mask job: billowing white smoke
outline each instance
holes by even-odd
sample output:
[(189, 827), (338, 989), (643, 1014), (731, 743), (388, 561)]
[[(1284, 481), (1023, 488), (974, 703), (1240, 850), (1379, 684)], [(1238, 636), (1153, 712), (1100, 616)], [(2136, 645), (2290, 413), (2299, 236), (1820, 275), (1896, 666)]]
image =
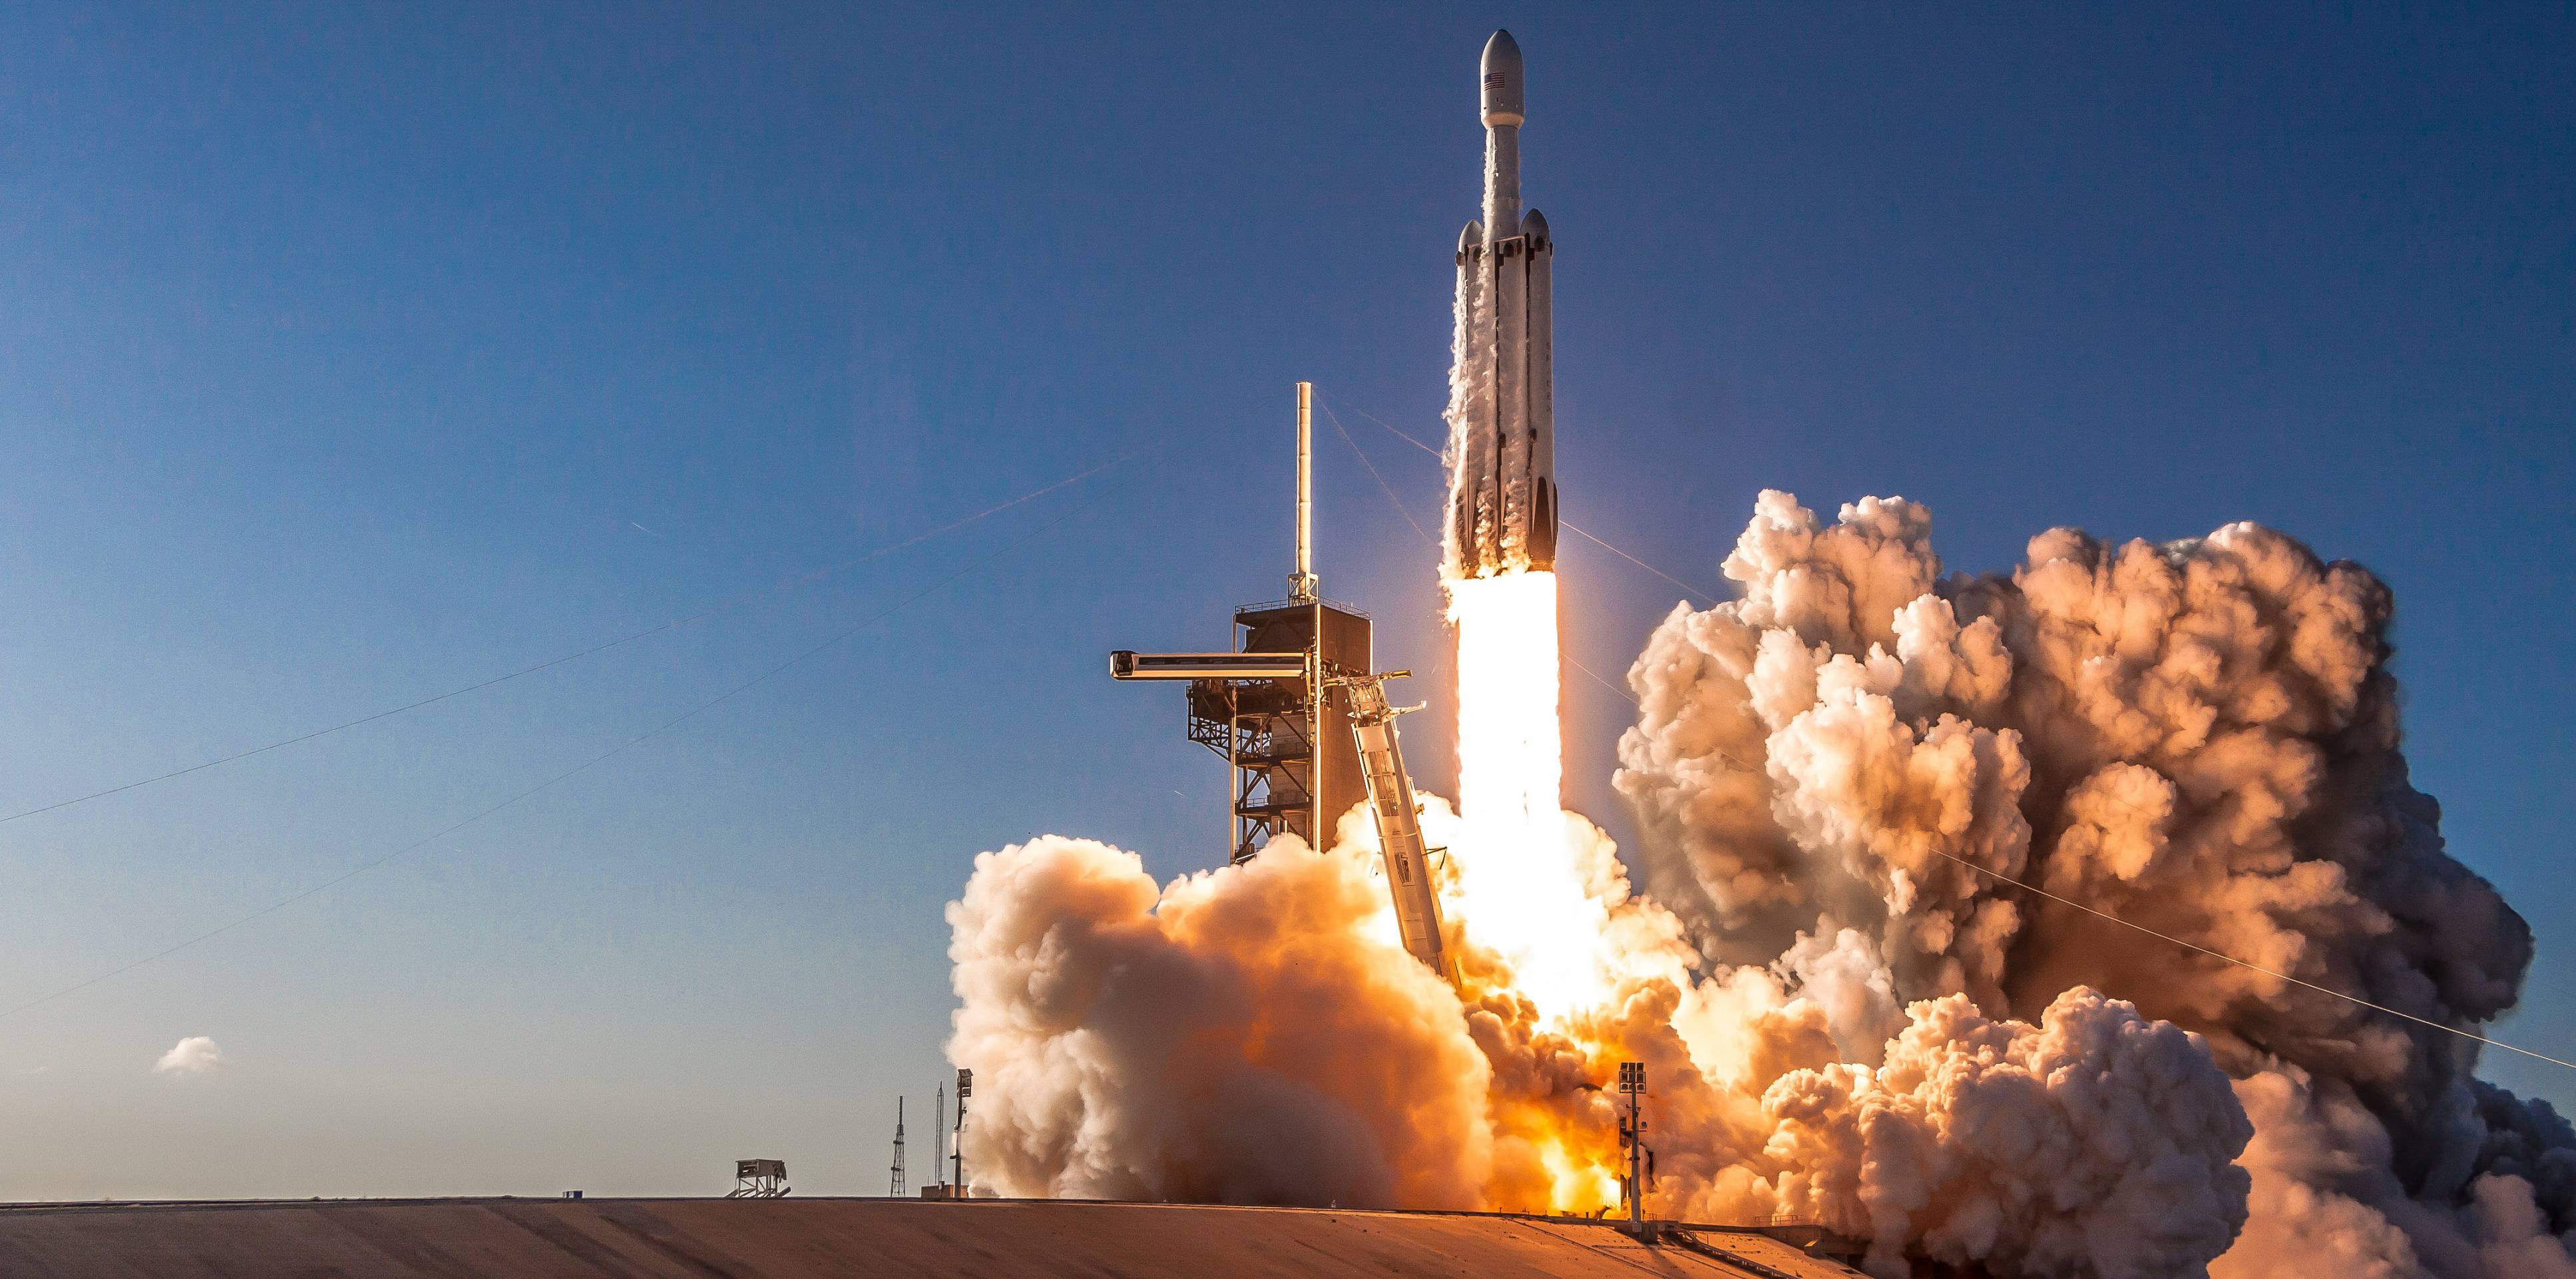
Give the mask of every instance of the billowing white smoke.
[(1584, 963), (1515, 971), (1565, 947), (1495, 880), (1475, 823), (1428, 803), (1459, 989), (1410, 962), (1396, 944), (1367, 823), (1350, 820), (1329, 856), (1286, 840), (1250, 863), (1154, 886), (1130, 853), (1052, 836), (983, 856), (951, 918), (960, 1008), (951, 1053), (982, 1085), (965, 1150), (975, 1180), (1005, 1193), (1587, 1211), (1617, 1203), (1618, 1127), (1605, 1086), (1621, 1060), (1644, 1061), (1653, 1087), (1655, 1214), (1701, 1220), (1813, 1219), (1868, 1243), (1875, 1274), (1926, 1266), (2024, 1276), (2558, 1275), (2576, 1187), (2576, 1139), (2555, 1115), (2471, 1079), (2472, 1045), (2071, 912), (2010, 884), (2016, 878), (2165, 932), (2449, 1025), (2485, 1020), (2510, 1004), (2530, 947), (2521, 919), (2440, 848), (2431, 801), (2406, 786), (2386, 661), (2387, 593), (2367, 574), (2249, 525), (2163, 548), (2046, 533), (2011, 576), (1943, 578), (1919, 506), (1865, 500), (1832, 525), (1770, 493), (1725, 566), (1743, 599), (1666, 618), (1630, 674), (1643, 706), (1616, 779), (1651, 835), (1637, 894), (1598, 827), (1567, 814), (1555, 890), (1584, 931)]
[(1490, 1142), (1482, 1113), (1488, 1065), (1467, 1037), (1453, 993), (1397, 943), (1383, 885), (1371, 881), (1355, 855), (1319, 856), (1291, 837), (1248, 864), (1180, 879), (1159, 890), (1135, 855), (1091, 841), (1048, 836), (979, 856), (963, 897), (949, 907), (955, 985), (962, 1002), (948, 1052), (977, 1075), (976, 1109), (964, 1147), (977, 1181), (1018, 1195), (1241, 1203), (1475, 1205)]
[(2112, 925), (2006, 884), (2008, 877), (2210, 949), (2449, 1026), (2486, 1022), (2511, 1005), (2531, 951), (2528, 928), (2497, 894), (2442, 849), (2434, 802), (2408, 786), (2387, 659), (2388, 591), (2358, 565), (2322, 563), (2289, 537), (2245, 523), (2185, 543), (2106, 545), (2067, 529), (2040, 535), (2012, 575), (1942, 578), (1924, 509), (1900, 500), (1863, 500), (1828, 527), (1787, 495), (1767, 492), (1725, 567), (1742, 600), (1666, 618), (1630, 675), (1643, 707), (1616, 781), (1655, 833), (1645, 857), (1650, 886), (1722, 960), (1773, 955), (1822, 916), (1872, 935), (1903, 999), (1966, 991), (1983, 1007), (2028, 1015), (2074, 986), (2092, 986), (2205, 1035), (2257, 1116), (2255, 1220), (2223, 1274), (2279, 1273), (2325, 1236), (2413, 1241), (2388, 1274), (2505, 1275), (2494, 1260), (2528, 1244), (2564, 1262), (2555, 1234), (2576, 1225), (2576, 1144), (2555, 1114), (2471, 1079), (2475, 1044)]
[[(2245, 1117), (2200, 1039), (2089, 991), (2070, 992), (2033, 1025), (1985, 1018), (1961, 995), (1895, 1010), (1857, 932), (1802, 945), (1776, 969), (1745, 967), (1699, 983), (1666, 968), (1678, 921), (1611, 882), (1607, 933), (1635, 947), (1613, 997), (1557, 1026), (1540, 1018), (1499, 955), (1452, 931), (1470, 974), (1462, 995), (1401, 951), (1363, 840), (1325, 856), (1285, 839), (1251, 861), (1155, 886), (1132, 853), (1052, 835), (984, 855), (951, 917), (960, 1008), (950, 1055), (978, 1073), (978, 1107), (965, 1140), (974, 1181), (1005, 1194), (1229, 1202), (1587, 1211), (1615, 1205), (1616, 1117), (1600, 1085), (1619, 1060), (1643, 1060), (1655, 1081), (1656, 1211), (1693, 1219), (1809, 1218), (1871, 1242), (1881, 1274), (1906, 1274), (1906, 1252), (2027, 1273), (2150, 1277), (2191, 1272), (2224, 1248), (2243, 1218)], [(1465, 831), (1436, 801), (1426, 814), (1436, 839)], [(1846, 1060), (1839, 1038), (1865, 1042), (1876, 1065)], [(1573, 834), (1606, 858), (1609, 845), (1585, 822)]]
[(1888, 1045), (1881, 1067), (1841, 1064), (1793, 1072), (1771, 1085), (1761, 1100), (1776, 1127), (1766, 1153), (1796, 1171), (1783, 1179), (1782, 1208), (1815, 1212), (1871, 1241), (1874, 1262), (1900, 1275), (1907, 1250), (1957, 1265), (1998, 1259), (2029, 1273), (2152, 1279), (2190, 1272), (2227, 1248), (2244, 1219), (2247, 1173), (2230, 1162), (2251, 1131), (2199, 1039), (2089, 990), (2075, 990), (2048, 1006), (2038, 1026), (1989, 1021), (1961, 994), (1916, 1006), (1913, 1023)]

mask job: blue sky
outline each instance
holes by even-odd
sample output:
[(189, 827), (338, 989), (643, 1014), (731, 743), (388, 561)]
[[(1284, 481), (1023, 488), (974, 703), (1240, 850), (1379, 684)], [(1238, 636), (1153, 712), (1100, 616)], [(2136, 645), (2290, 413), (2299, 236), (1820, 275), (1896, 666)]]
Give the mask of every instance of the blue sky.
[[(1112, 460), (1117, 468), (946, 536), (583, 660), (328, 739), (0, 827), (0, 1005), (15, 1007), (128, 964), (417, 842), (855, 628), (856, 634), (676, 727), (422, 849), (152, 964), (0, 1020), (0, 1196), (721, 1191), (735, 1156), (785, 1157), (803, 1193), (881, 1190), (893, 1101), (943, 1078), (945, 903), (978, 851), (1046, 830), (1112, 839), (1172, 874), (1222, 857), (1220, 779), (1165, 691), (1111, 685), (1104, 651), (1221, 642), (1227, 609), (1284, 587), (1289, 383), (1307, 377), (1426, 527), (1439, 495), (1436, 468), (1363, 414), (1429, 435), (1445, 390), (1450, 246), (1477, 203), (1473, 57), (1493, 26), (1511, 26), (1530, 59), (1525, 192), (1557, 231), (1560, 463), (1568, 517), (1682, 579), (1707, 583), (1760, 488), (1826, 507), (1873, 492), (1927, 501), (1950, 566), (1997, 570), (2053, 523), (2161, 540), (2253, 517), (2378, 570), (2396, 589), (2412, 761), (2460, 857), (2502, 885), (2541, 936), (2528, 1003), (2502, 1033), (2562, 1057), (2576, 1042), (2576, 884), (2570, 882), (2576, 442), (2576, 25), (2563, 5), (2449, 10), (1997, 7), (1966, 14), (1835, 6), (1203, 8), (170, 6), (141, 11), (32, 3), (0, 12), (0, 800), (10, 813), (409, 702), (760, 592)], [(1320, 566), (1328, 591), (1377, 613), (1384, 664), (1434, 667), (1433, 556), (1327, 423), (1321, 427)], [(1614, 679), (1676, 589), (1577, 540), (1566, 554), (1570, 654)], [(1568, 800), (1625, 831), (1606, 779), (1627, 705), (1571, 677)], [(1426, 783), (1448, 789), (1438, 685), (1408, 744)], [(199, 1033), (223, 1044), (222, 1069), (174, 1079), (151, 1063)], [(2491, 1078), (2576, 1102), (2564, 1071), (2491, 1059)]]

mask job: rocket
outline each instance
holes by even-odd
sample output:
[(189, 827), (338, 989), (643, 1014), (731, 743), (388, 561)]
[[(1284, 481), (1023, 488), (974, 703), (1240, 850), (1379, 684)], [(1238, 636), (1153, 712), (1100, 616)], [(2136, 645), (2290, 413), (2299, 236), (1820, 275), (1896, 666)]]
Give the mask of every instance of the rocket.
[(1468, 577), (1551, 568), (1556, 547), (1557, 497), (1553, 470), (1550, 275), (1552, 244), (1545, 219), (1535, 210), (1522, 211), (1519, 184), (1519, 131), (1524, 118), (1522, 55), (1509, 32), (1498, 30), (1484, 48), (1480, 69), (1480, 108), (1486, 135), (1483, 219), (1466, 224), (1456, 248), (1456, 332), (1451, 404), (1451, 515), (1445, 551), (1451, 576)]

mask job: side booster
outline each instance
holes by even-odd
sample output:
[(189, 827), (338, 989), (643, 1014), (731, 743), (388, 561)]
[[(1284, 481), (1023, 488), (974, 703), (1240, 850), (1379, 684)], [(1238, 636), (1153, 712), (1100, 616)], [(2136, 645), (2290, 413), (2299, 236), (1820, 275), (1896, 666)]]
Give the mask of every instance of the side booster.
[(1508, 31), (1495, 32), (1481, 59), (1481, 113), (1486, 132), (1483, 220), (1464, 227), (1457, 247), (1456, 344), (1459, 362), (1452, 409), (1456, 419), (1448, 555), (1458, 576), (1481, 576), (1522, 569), (1552, 569), (1557, 539), (1557, 496), (1553, 470), (1550, 275), (1552, 244), (1545, 219), (1535, 210), (1522, 212), (1519, 187), (1519, 129), (1524, 120), (1523, 62)]

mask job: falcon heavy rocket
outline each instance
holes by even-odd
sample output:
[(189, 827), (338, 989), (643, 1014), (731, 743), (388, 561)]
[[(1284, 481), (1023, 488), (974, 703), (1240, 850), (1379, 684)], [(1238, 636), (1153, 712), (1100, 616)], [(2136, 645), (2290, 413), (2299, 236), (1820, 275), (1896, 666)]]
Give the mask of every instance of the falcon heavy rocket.
[(1450, 574), (1464, 578), (1552, 567), (1556, 547), (1557, 496), (1553, 470), (1550, 276), (1552, 245), (1545, 219), (1534, 209), (1522, 212), (1519, 185), (1519, 131), (1524, 118), (1523, 65), (1519, 49), (1508, 31), (1496, 31), (1481, 56), (1481, 116), (1486, 132), (1483, 220), (1465, 225), (1456, 251), (1456, 369), (1452, 400), (1452, 508), (1445, 551)]

